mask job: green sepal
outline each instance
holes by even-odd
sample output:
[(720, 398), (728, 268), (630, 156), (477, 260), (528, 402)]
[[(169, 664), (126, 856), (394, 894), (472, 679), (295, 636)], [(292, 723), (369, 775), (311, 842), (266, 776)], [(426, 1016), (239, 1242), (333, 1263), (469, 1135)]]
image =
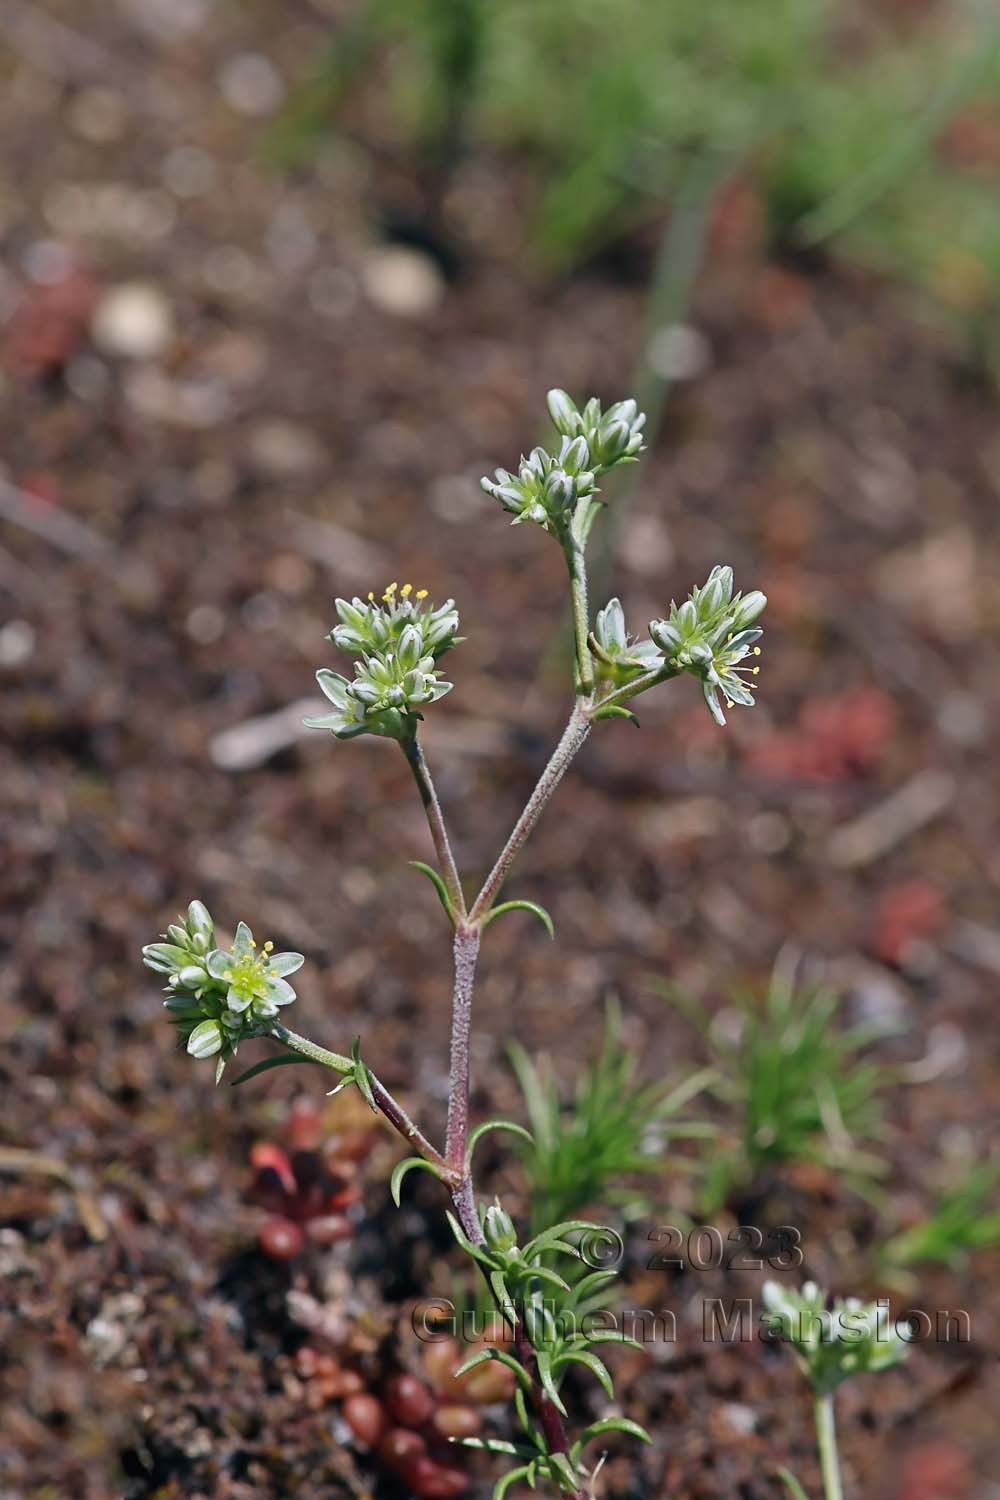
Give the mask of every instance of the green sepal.
[(390, 1193), (396, 1208), (400, 1207), (400, 1193), (402, 1182), (410, 1170), (419, 1168), (428, 1171), (439, 1180), (444, 1180), (441, 1170), (433, 1163), (422, 1157), (416, 1156), (406, 1158), (397, 1163), (392, 1172), (390, 1180)]
[(426, 875), (431, 881), (435, 888), (442, 906), (452, 925), (455, 926), (455, 916), (450, 897), (447, 887), (439, 872), (425, 862), (419, 861), (409, 861), (411, 867)]
[[(515, 1357), (495, 1348), (489, 1348), (478, 1352), (462, 1364), (454, 1373), (454, 1378), (458, 1379), (481, 1364), (492, 1361), (501, 1363), (514, 1372), (521, 1386), (525, 1391), (530, 1392), (532, 1385), (531, 1377), (523, 1365)], [(509, 1451), (514, 1452), (519, 1451), (512, 1447)]]
[(272, 1069), (287, 1065), (300, 1064), (308, 1064), (316, 1066), (324, 1066), (316, 1060), (294, 1053), (283, 1053), (263, 1059), (248, 1069), (235, 1079), (231, 1080), (231, 1087), (236, 1087), (256, 1076)]
[(220, 1055), (216, 1068), (215, 1079), (215, 1084), (217, 1088), (221, 1082), (226, 1065), (227, 1059), (226, 1055)]
[(645, 1443), (652, 1443), (652, 1439), (646, 1430), (633, 1420), (622, 1416), (614, 1416), (597, 1421), (589, 1425), (571, 1447), (571, 1456), (576, 1460), (588, 1442), (596, 1437), (612, 1432), (616, 1432), (631, 1436)]
[(776, 1472), (788, 1489), (794, 1500), (808, 1500), (805, 1490), (797, 1478), (785, 1467), (779, 1467)]
[(530, 912), (538, 918), (544, 925), (550, 937), (554, 939), (554, 925), (548, 912), (540, 905), (531, 901), (522, 899), (515, 899), (503, 903), (492, 908), (488, 913), (482, 923), (484, 929), (497, 917), (514, 910), (525, 910)]

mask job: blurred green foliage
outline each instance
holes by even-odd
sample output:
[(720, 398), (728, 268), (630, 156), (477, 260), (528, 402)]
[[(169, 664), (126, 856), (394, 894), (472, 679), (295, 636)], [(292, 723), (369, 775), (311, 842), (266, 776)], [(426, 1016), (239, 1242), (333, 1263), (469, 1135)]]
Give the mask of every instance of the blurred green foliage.
[(980, 142), (990, 159), (988, 112), (1000, 106), (1000, 14), (990, 0), (950, 0), (904, 20), (895, 6), (834, 0), (670, 0), (360, 0), (298, 93), (269, 143), (276, 161), (295, 163), (350, 115), (343, 107), (353, 87), (373, 82), (398, 140), (442, 166), (479, 147), (509, 151), (533, 165), (538, 190), (529, 244), (545, 265), (563, 266), (592, 253), (610, 237), (656, 213), (694, 180), (721, 182), (720, 162), (749, 175), (760, 195), (765, 223), (776, 242), (812, 244), (843, 235), (845, 249), (924, 286), (958, 308), (987, 302), (1000, 282), (1000, 116), (992, 119), (993, 162), (948, 160), (940, 151), (941, 137), (956, 113), (971, 108), (986, 112)]

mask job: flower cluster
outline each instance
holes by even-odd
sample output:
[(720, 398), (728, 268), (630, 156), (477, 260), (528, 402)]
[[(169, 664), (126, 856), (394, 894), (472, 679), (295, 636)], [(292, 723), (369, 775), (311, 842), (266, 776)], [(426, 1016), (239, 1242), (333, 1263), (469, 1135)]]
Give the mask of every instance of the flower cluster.
[(668, 617), (650, 622), (650, 635), (674, 672), (686, 671), (701, 679), (706, 702), (717, 723), (725, 724), (725, 716), (719, 702), (720, 691), (728, 709), (736, 705), (753, 706), (755, 701), (748, 680), (757, 675), (758, 667), (741, 665), (750, 654), (760, 655), (755, 644), (763, 632), (752, 625), (766, 607), (766, 595), (756, 590), (744, 595), (733, 593), (733, 572), (729, 566), (716, 565), (703, 586), (693, 588), (689, 598), (679, 607), (672, 601)]
[(826, 1293), (813, 1282), (806, 1282), (800, 1291), (786, 1290), (774, 1282), (765, 1282), (762, 1293), (772, 1330), (790, 1343), (816, 1396), (828, 1396), (838, 1385), (855, 1374), (882, 1371), (900, 1362), (907, 1353), (907, 1342), (890, 1322), (888, 1305), (875, 1303), (865, 1305), (857, 1298), (837, 1299), (828, 1309)]
[(564, 438), (585, 440), (590, 458), (590, 466), (601, 473), (621, 462), (635, 462), (643, 449), (643, 429), (646, 421), (645, 414), (639, 412), (636, 401), (632, 398), (615, 403), (604, 413), (597, 398), (591, 398), (581, 412), (565, 391), (556, 388), (549, 391), (546, 399), (549, 413), (555, 427)]
[(335, 605), (340, 621), (329, 637), (343, 650), (356, 654), (353, 681), (324, 667), (317, 672), (317, 681), (334, 711), (305, 719), (308, 727), (330, 730), (337, 738), (347, 739), (366, 733), (397, 739), (411, 738), (419, 709), (451, 692), (453, 684), (443, 679), (435, 664), (458, 640), (459, 616), (452, 599), (437, 607), (425, 605), (427, 591), (391, 583), (378, 603), (370, 593), (368, 601), (337, 599)]
[(240, 921), (232, 949), (215, 947), (213, 920), (202, 902), (192, 901), (183, 926), (171, 924), (162, 942), (143, 947), (144, 964), (167, 977), (165, 1005), (189, 1054), (199, 1059), (219, 1055), (218, 1077), (228, 1057), (234, 1054), (241, 1040), (266, 1033), (279, 1008), (295, 1000), (295, 991), (286, 979), (303, 965), (303, 955), (291, 952), (275, 953), (269, 941), (259, 951), (248, 925)]
[(492, 479), (485, 477), (480, 481), (484, 490), (495, 498), (514, 516), (513, 525), (530, 520), (556, 536), (565, 538), (569, 521), (578, 501), (597, 495), (597, 478), (619, 463), (635, 461), (643, 447), (642, 434), (645, 418), (632, 399), (616, 403), (604, 413), (597, 398), (591, 398), (581, 412), (565, 391), (554, 389), (547, 394), (548, 410), (562, 441), (555, 456), (542, 447), (535, 447), (527, 457), (522, 456), (516, 474), (498, 467)]
[(459, 616), (452, 599), (437, 607), (427, 604), (428, 591), (405, 584), (401, 588), (391, 582), (378, 602), (371, 592), (366, 600), (337, 598), (334, 603), (340, 622), (331, 632), (329, 638), (341, 649), (351, 654), (378, 653), (395, 650), (404, 633), (415, 632), (420, 643), (419, 656), (440, 657), (458, 642)]
[(593, 494), (596, 478), (586, 440), (563, 437), (558, 454), (554, 456), (541, 447), (535, 447), (527, 458), (522, 456), (517, 473), (513, 475), (503, 468), (497, 468), (493, 480), (483, 477), (481, 486), (515, 516), (512, 525), (531, 520), (554, 534), (561, 534), (578, 499)]

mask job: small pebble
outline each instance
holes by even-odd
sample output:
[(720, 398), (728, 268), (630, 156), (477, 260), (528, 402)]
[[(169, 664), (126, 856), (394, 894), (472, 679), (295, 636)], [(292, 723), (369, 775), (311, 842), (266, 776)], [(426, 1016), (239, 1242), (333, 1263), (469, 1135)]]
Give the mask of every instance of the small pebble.
[(273, 63), (265, 55), (254, 53), (242, 53), (229, 58), (219, 70), (218, 83), (225, 102), (237, 113), (252, 118), (273, 114), (280, 106), (285, 96), (285, 84)]
[(251, 432), (248, 444), (248, 455), (253, 466), (268, 477), (279, 478), (307, 477), (325, 468), (327, 460), (326, 450), (320, 441), (308, 428), (286, 419), (274, 418), (259, 423)]
[(686, 325), (677, 324), (661, 328), (654, 333), (650, 341), (647, 359), (650, 369), (664, 379), (677, 382), (693, 380), (705, 374), (711, 366), (712, 360), (710, 345), (704, 335), (696, 329)]
[(370, 251), (362, 266), (362, 279), (365, 292), (371, 302), (381, 310), (401, 317), (417, 317), (435, 310), (444, 298), (445, 282), (434, 261), (427, 255), (416, 249), (400, 245), (383, 247)]
[(7, 622), (0, 629), (0, 665), (10, 668), (21, 666), (30, 659), (34, 652), (36, 641), (36, 633), (34, 628), (27, 620), (15, 619)]
[(79, 137), (97, 145), (108, 144), (120, 140), (124, 134), (128, 123), (128, 114), (122, 95), (110, 89), (96, 86), (82, 88), (70, 101), (67, 112), (70, 129)]
[(190, 638), (199, 644), (210, 644), (221, 638), (225, 629), (225, 617), (222, 611), (213, 605), (203, 604), (195, 607), (190, 611), (185, 622), (185, 627)]
[(100, 299), (91, 321), (91, 332), (95, 343), (104, 353), (118, 357), (143, 360), (155, 358), (164, 351), (173, 337), (174, 323), (171, 307), (159, 288), (150, 283), (136, 281), (117, 285), (108, 289)]
[(171, 150), (162, 161), (161, 174), (165, 185), (176, 197), (191, 198), (204, 195), (212, 189), (216, 180), (216, 168), (213, 159), (202, 149), (189, 145), (182, 145)]

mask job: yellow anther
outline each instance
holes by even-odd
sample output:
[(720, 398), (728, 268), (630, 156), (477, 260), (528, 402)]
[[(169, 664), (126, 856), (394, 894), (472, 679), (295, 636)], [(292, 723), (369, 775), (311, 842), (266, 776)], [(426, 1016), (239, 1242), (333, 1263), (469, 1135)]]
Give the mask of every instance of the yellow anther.
[(408, 583), (401, 588), (401, 598), (407, 599), (413, 590), (412, 584)]
[(234, 977), (232, 969), (227, 969), (224, 973), (224, 978), (227, 982), (231, 982)]
[(761, 647), (753, 647), (753, 655), (757, 656), (761, 655)]
[(417, 591), (415, 596), (417, 600), (422, 600), (428, 596), (428, 589), (421, 589)]
[(256, 948), (256, 941), (251, 938), (249, 944), (251, 948)]
[(385, 603), (392, 604), (394, 600), (394, 596), (398, 586), (396, 582), (391, 582), (384, 591), (382, 598)]
[(269, 953), (273, 951), (274, 945), (273, 941), (269, 940), (264, 944), (264, 949), (265, 953)]
[(375, 596), (373, 591), (369, 591), (367, 597), (370, 602), (375, 602)]
[(760, 669), (758, 666), (752, 667), (752, 675), (759, 675)]

